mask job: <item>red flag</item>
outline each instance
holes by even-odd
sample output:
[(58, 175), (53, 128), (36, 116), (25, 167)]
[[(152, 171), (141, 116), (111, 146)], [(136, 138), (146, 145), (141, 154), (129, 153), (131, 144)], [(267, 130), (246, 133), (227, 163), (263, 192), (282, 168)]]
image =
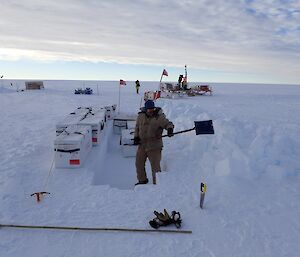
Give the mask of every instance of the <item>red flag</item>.
[(154, 99), (152, 100), (158, 100), (156, 99), (160, 98), (161, 94), (161, 91), (155, 91), (154, 94)]
[(164, 69), (162, 73), (162, 75), (168, 76), (168, 72)]
[(120, 85), (126, 85), (126, 81), (125, 81), (121, 79), (120, 80)]

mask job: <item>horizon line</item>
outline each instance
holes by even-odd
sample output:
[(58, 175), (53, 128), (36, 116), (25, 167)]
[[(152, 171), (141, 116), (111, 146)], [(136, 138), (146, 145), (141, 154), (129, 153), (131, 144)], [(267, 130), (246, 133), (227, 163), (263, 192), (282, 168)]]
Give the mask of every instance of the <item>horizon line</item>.
[[(15, 78), (17, 79), (9, 78), (0, 78), (0, 82), (7, 81), (84, 81), (94, 81), (113, 82), (118, 82), (119, 80), (120, 79), (114, 80), (108, 80), (98, 79), (100, 80), (94, 79), (48, 79), (28, 78)], [(202, 81), (204, 82), (196, 81), (190, 81), (187, 83), (198, 83), (205, 84), (203, 83), (222, 84), (246, 84), (250, 85), (252, 84), (271, 85), (287, 85), (300, 86), (300, 82), (299, 84), (295, 83), (277, 83), (257, 82), (227, 82), (207, 81)], [(160, 83), (161, 82), (154, 80), (138, 80), (142, 82), (156, 83)], [(161, 83), (178, 83), (175, 81), (163, 81)], [(130, 80), (122, 79), (128, 82), (135, 82), (135, 80)]]

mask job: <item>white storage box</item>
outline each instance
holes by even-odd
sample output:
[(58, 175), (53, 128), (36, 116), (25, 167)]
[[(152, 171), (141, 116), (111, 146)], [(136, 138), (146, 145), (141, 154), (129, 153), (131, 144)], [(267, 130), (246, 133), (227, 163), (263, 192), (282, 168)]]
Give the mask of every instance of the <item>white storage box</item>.
[(106, 112), (106, 116), (108, 120), (112, 120), (114, 118), (117, 105), (114, 105), (110, 106), (105, 106)]
[(114, 118), (113, 125), (113, 130), (114, 134), (120, 135), (121, 134), (121, 130), (126, 129), (127, 127), (127, 120), (125, 119), (118, 118)]
[(70, 126), (58, 136), (56, 138), (54, 142), (55, 156), (55, 168), (76, 168), (81, 167), (83, 163), (91, 149), (92, 145), (92, 139), (91, 126), (79, 125)]
[(136, 120), (127, 120), (127, 125), (126, 129), (135, 129), (136, 124)]
[(137, 117), (137, 115), (121, 114), (119, 114), (115, 116), (113, 122), (113, 128), (114, 134), (120, 135), (122, 130), (128, 128), (128, 122), (135, 122)]
[(70, 113), (72, 114), (67, 115), (63, 120), (59, 121), (56, 125), (56, 135), (58, 136), (60, 134), (69, 126), (78, 124), (82, 118), (83, 118), (85, 114), (80, 113), (82, 114)]
[(121, 140), (122, 153), (124, 157), (132, 157), (136, 156), (137, 148), (138, 147), (137, 145), (133, 145), (134, 133), (134, 129), (123, 129), (121, 132)]
[(95, 114), (99, 112), (106, 112), (106, 111), (105, 107), (93, 106), (89, 106), (91, 107), (87, 107), (90, 109), (89, 113)]
[(145, 101), (150, 100), (154, 100), (154, 92), (152, 91), (147, 91), (149, 92), (145, 92), (144, 95), (144, 99)]
[(89, 107), (91, 108), (91, 111), (95, 113), (100, 111), (104, 111), (105, 109), (105, 107), (93, 106)]
[[(82, 113), (84, 118), (86, 116), (88, 115), (91, 114), (93, 115), (96, 114), (100, 112), (100, 113), (104, 113), (105, 115), (104, 123), (105, 121), (106, 123), (106, 119), (107, 109), (108, 107), (91, 106), (87, 107), (80, 107), (72, 113), (77, 113), (75, 114)], [(81, 111), (81, 113), (79, 109), (83, 110)], [(111, 109), (113, 107), (112, 105)], [(85, 109), (86, 111), (86, 112), (84, 111)]]
[(103, 111), (99, 111), (94, 114), (90, 113), (83, 119), (81, 120), (79, 124), (83, 125), (87, 125), (91, 126), (92, 132), (92, 145), (95, 146), (99, 144), (100, 142), (101, 135), (103, 131), (105, 124), (105, 110), (101, 110)]
[(144, 99), (145, 101), (150, 100), (156, 100), (161, 97), (161, 91), (147, 91), (149, 92), (145, 92), (144, 95)]
[(75, 111), (70, 114), (76, 114), (84, 116), (89, 112), (91, 111), (91, 107), (78, 107)]
[(92, 107), (92, 111), (90, 113), (93, 115), (97, 115), (103, 117), (103, 120), (105, 124), (107, 120), (107, 111), (105, 107)]

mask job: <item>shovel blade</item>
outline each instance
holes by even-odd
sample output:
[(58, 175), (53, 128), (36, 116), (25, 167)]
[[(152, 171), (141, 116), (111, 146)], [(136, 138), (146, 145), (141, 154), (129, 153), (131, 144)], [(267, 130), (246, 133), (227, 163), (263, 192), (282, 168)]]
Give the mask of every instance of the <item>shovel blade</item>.
[(205, 134), (214, 134), (214, 129), (213, 125), (212, 120), (209, 120), (205, 121), (194, 121), (195, 125), (195, 127), (196, 135)]

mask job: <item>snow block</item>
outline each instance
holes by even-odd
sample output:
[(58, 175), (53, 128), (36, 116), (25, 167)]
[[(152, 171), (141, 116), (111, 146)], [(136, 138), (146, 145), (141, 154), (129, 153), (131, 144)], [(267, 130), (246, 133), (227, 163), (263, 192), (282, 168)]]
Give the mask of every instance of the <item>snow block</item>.
[(132, 157), (136, 156), (137, 148), (138, 147), (137, 145), (133, 145), (134, 131), (134, 129), (123, 129), (121, 132), (121, 140), (122, 153), (124, 157)]
[(86, 157), (90, 151), (92, 147), (92, 131), (91, 126), (81, 125), (74, 125), (67, 128), (58, 136), (56, 138), (54, 142), (55, 158), (55, 168), (78, 168), (82, 166)]

